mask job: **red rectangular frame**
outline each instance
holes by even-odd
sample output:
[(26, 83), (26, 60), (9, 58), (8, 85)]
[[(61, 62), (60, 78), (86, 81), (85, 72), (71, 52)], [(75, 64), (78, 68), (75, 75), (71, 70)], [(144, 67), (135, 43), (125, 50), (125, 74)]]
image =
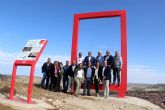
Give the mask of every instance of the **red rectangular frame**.
[(121, 82), (120, 86), (115, 85), (111, 85), (109, 90), (118, 91), (118, 97), (125, 97), (125, 93), (127, 90), (127, 37), (126, 20), (126, 11), (124, 10), (117, 10), (115, 11), (111, 11), (97, 12), (85, 13), (75, 14), (74, 16), (73, 29), (72, 42), (71, 57), (71, 61), (75, 60), (76, 62), (78, 50), (78, 40), (79, 32), (80, 20), (89, 19), (103, 18), (116, 17), (120, 17), (121, 29), (121, 55), (123, 62), (121, 73)]
[(32, 94), (33, 80), (34, 76), (35, 66), (39, 58), (42, 53), (48, 42), (49, 41), (44, 39), (45, 41), (45, 42), (42, 48), (41, 49), (41, 50), (37, 56), (35, 60), (16, 60), (13, 65), (12, 78), (11, 84), (10, 95), (9, 99), (11, 100), (15, 99), (13, 98), (14, 94), (14, 90), (15, 84), (16, 74), (17, 66), (31, 66), (30, 75), (29, 81), (28, 94), (27, 99), (27, 103), (31, 103), (32, 102), (31, 99)]

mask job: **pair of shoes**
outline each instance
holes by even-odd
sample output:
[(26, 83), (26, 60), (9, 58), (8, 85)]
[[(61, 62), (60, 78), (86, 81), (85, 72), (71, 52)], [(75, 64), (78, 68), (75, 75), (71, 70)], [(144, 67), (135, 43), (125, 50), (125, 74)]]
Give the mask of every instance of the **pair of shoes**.
[(99, 93), (96, 93), (96, 96), (99, 97)]
[(86, 96), (85, 92), (84, 94), (83, 92), (82, 96)]
[(67, 90), (67, 94), (68, 93), (71, 91)]
[(63, 93), (67, 93), (66, 89), (65, 91), (64, 89)]
[(76, 97), (79, 97), (81, 95), (75, 94)]
[(115, 83), (112, 84), (115, 85)]
[(86, 95), (91, 96), (91, 94), (88, 94)]
[(40, 88), (44, 88), (44, 86), (42, 85), (40, 85)]

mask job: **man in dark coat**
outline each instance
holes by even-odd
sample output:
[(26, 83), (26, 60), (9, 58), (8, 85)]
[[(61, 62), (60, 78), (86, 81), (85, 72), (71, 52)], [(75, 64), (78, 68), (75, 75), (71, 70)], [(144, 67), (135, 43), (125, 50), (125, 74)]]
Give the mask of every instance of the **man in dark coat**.
[(48, 87), (50, 76), (52, 67), (51, 58), (48, 58), (47, 62), (44, 63), (42, 67), (43, 79), (42, 77), (41, 83), (41, 87), (44, 88), (45, 81), (46, 79), (46, 88), (45, 86), (46, 90)]
[(72, 61), (72, 64), (69, 66), (68, 71), (68, 81), (69, 79), (68, 88), (68, 92), (73, 92), (74, 88), (74, 77), (76, 66), (76, 61)]
[(104, 61), (104, 64), (102, 72), (103, 76), (103, 80), (104, 90), (104, 96), (106, 99), (109, 95), (109, 88), (110, 74), (110, 69), (108, 68), (111, 68), (107, 65), (107, 61)]
[(85, 57), (83, 66), (87, 66), (88, 62), (91, 62), (91, 64), (94, 68), (95, 64), (95, 59), (92, 55), (92, 52), (90, 50), (88, 53), (88, 56)]
[(107, 50), (106, 53), (105, 57), (104, 55), (104, 60), (107, 61), (107, 66), (109, 66), (110, 71), (109, 80), (109, 84), (111, 84), (111, 71), (113, 68), (113, 62), (114, 64), (113, 56), (109, 53), (111, 52)]
[(69, 83), (68, 79), (69, 69), (69, 61), (66, 61), (66, 64), (63, 68), (64, 73), (63, 74), (63, 92), (65, 92), (66, 94), (68, 87), (68, 83)]

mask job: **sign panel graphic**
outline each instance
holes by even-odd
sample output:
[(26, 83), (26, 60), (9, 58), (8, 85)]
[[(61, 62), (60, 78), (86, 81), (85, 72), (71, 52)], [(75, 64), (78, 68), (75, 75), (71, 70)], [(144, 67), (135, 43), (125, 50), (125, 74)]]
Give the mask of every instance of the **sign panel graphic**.
[(17, 60), (35, 60), (39, 53), (40, 53), (41, 49), (44, 45), (46, 42), (46, 40), (44, 39), (40, 39), (38, 40), (29, 40), (26, 44), (22, 50), (22, 51), (18, 57)]

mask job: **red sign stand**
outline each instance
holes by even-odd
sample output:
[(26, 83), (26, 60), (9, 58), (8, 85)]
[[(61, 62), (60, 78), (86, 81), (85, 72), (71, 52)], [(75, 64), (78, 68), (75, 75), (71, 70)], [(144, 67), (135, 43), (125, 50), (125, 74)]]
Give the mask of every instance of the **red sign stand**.
[(116, 17), (120, 17), (121, 27), (121, 55), (123, 62), (122, 70), (121, 71), (121, 82), (120, 86), (114, 85), (110, 85), (110, 90), (117, 91), (118, 93), (118, 97), (124, 97), (127, 90), (127, 37), (126, 20), (126, 11), (124, 10), (119, 10), (115, 11), (111, 11), (99, 12), (85, 13), (75, 14), (74, 17), (73, 29), (72, 42), (71, 59), (71, 61), (76, 61), (78, 50), (78, 38), (79, 32), (80, 20), (88, 19), (105, 18)]
[(34, 60), (16, 60), (13, 65), (12, 78), (11, 84), (10, 95), (9, 99), (13, 100), (14, 98), (13, 99), (14, 94), (14, 90), (16, 77), (17, 66), (31, 66), (30, 76), (29, 81), (28, 94), (27, 99), (27, 103), (31, 103), (32, 90), (33, 84), (33, 80), (34, 76), (35, 66), (39, 58), (42, 53), (48, 42), (46, 39), (45, 42), (40, 51), (36, 57), (36, 59)]

